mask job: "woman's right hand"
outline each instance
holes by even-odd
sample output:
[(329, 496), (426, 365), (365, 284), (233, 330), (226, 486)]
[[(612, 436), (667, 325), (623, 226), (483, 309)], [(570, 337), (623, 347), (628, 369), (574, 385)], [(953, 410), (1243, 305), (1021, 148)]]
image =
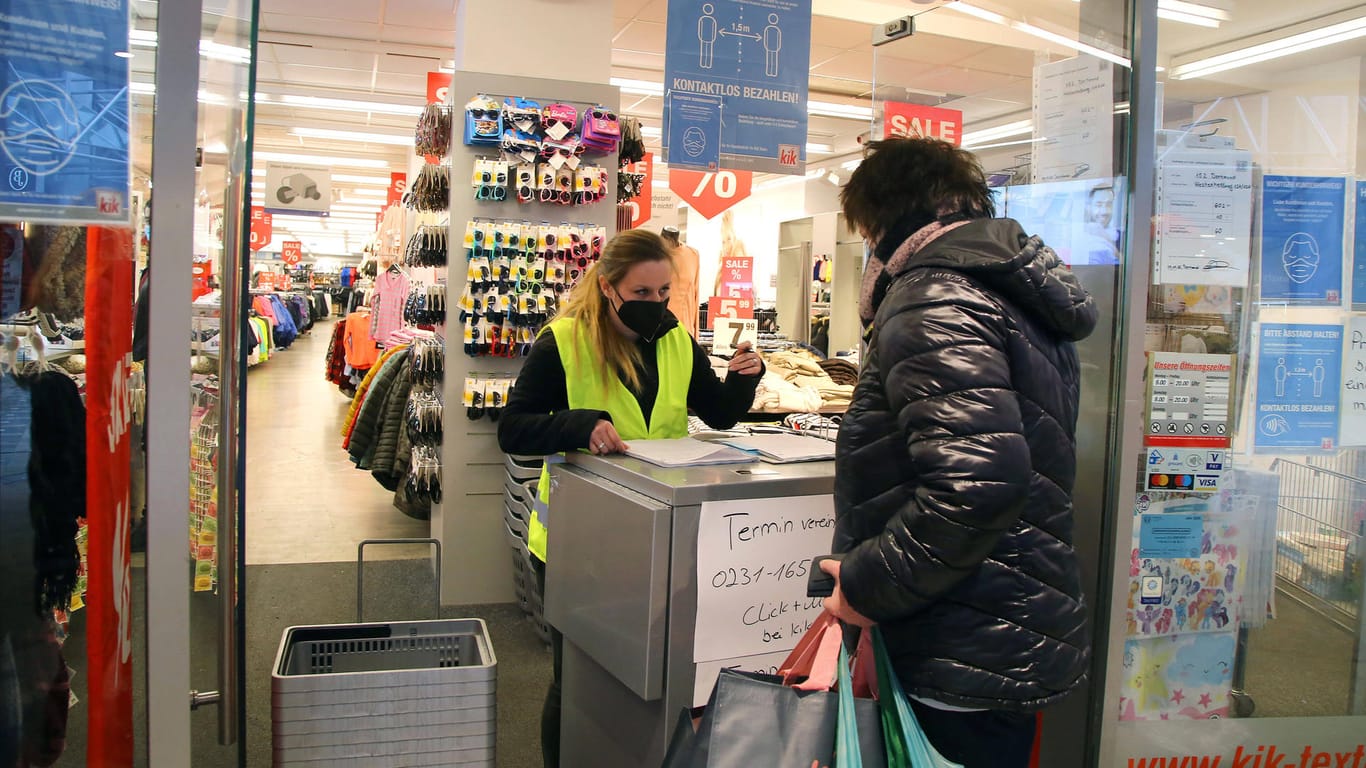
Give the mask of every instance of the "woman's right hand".
[(615, 429), (613, 423), (605, 419), (599, 419), (590, 437), (589, 451), (596, 455), (605, 455), (617, 453), (625, 453), (628, 447), (620, 437)]

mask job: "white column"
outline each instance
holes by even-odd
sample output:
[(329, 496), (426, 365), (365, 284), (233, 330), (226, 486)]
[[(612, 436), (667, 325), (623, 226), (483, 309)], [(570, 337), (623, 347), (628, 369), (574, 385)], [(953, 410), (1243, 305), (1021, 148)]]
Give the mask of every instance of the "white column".
[[(615, 31), (612, 0), (461, 0), (457, 10), (454, 69), (469, 71), (607, 84), (610, 76), (612, 42)], [(513, 42), (520, 36), (526, 43)]]

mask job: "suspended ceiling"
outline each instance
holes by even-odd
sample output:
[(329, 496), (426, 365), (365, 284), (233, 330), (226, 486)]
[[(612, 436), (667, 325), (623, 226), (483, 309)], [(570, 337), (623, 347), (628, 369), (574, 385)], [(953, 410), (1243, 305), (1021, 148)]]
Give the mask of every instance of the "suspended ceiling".
[[(295, 129), (326, 129), (410, 137), (417, 109), (425, 99), (427, 74), (451, 63), (456, 0), (261, 0), (257, 69), (256, 150), (328, 157), (356, 157), (406, 171), (410, 148), (393, 144), (299, 137)], [(1029, 117), (1032, 67), (1039, 61), (1074, 56), (1073, 49), (942, 7), (940, 0), (923, 3), (888, 0), (813, 0), (810, 100), (870, 109), (874, 98), (938, 104), (963, 111), (967, 131)], [(1231, 17), (1216, 30), (1163, 20), (1160, 25), (1160, 62), (1334, 12), (1361, 7), (1351, 0), (1204, 0), (1231, 8)], [(613, 77), (633, 81), (662, 83), (667, 0), (616, 0), (612, 47)], [(979, 0), (976, 5), (1074, 40), (1079, 38), (1115, 52), (1124, 52), (1123, 29), (1095, 28), (1096, 0), (1000, 0)], [(1256, 91), (1259, 76), (1288, 64), (1366, 54), (1366, 38), (1208, 78), (1167, 83), (1168, 105)], [(812, 115), (808, 139), (822, 150), (808, 155), (815, 164), (857, 151), (859, 136), (870, 128), (868, 120)], [(358, 109), (312, 109), (279, 103), (283, 98), (310, 96), (407, 106), (405, 115)], [(647, 130), (647, 142), (657, 148), (662, 98), (624, 91), (623, 111), (640, 117)], [(871, 45), (872, 24), (914, 13), (919, 31), (913, 37), (877, 49)], [(151, 50), (134, 48), (135, 80), (151, 81), (154, 67)], [(154, 30), (155, 2), (135, 0), (139, 28)], [(380, 178), (384, 169), (337, 169), (339, 173)], [(243, 0), (211, 0), (230, 17)], [(1109, 23), (1118, 27), (1122, 2), (1114, 2)], [(210, 29), (205, 38), (224, 38), (223, 29)], [(343, 196), (358, 197), (354, 189), (341, 184)]]

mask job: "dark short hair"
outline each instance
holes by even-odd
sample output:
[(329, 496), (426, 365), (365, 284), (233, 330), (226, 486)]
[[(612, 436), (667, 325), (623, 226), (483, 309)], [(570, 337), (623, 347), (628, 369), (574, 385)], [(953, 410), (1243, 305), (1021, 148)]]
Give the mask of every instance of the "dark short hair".
[(925, 138), (893, 138), (869, 143), (866, 147), (864, 160), (854, 172), (840, 195), (842, 210), (851, 229), (879, 236), (897, 222), (919, 219), (934, 219), (944, 207), (976, 217), (995, 215), (995, 207), (981, 166), (973, 154), (941, 140)]

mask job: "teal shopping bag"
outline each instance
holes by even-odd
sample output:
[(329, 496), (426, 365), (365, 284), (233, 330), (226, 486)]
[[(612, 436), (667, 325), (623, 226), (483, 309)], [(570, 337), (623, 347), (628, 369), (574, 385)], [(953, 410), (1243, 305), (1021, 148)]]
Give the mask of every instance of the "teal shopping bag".
[(860, 741), (860, 730), (853, 691), (852, 679), (850, 673), (850, 660), (846, 649), (842, 644), (840, 650), (837, 685), (838, 689), (838, 713), (834, 768), (864, 768), (863, 756)]
[(918, 723), (908, 699), (892, 666), (880, 631), (875, 627), (871, 631), (874, 651), (885, 750), (888, 768), (962, 768), (962, 766), (943, 757), (931, 744)]

